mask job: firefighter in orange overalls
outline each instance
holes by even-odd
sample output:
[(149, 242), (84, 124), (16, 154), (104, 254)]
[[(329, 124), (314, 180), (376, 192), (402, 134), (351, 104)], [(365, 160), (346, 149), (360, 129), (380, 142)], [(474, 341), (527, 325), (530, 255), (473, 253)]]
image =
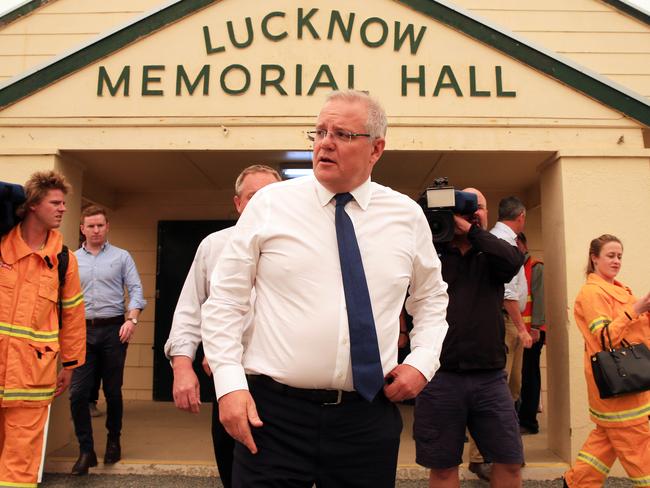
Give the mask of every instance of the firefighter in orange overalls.
[[(44, 428), (52, 399), (63, 392), (69, 385), (73, 369), (85, 361), (85, 328), (83, 300), (75, 256), (70, 251), (65, 282), (61, 295), (62, 315), (61, 325), (58, 316), (59, 300), (58, 255), (62, 250), (62, 236), (58, 231), (65, 208), (65, 199), (69, 186), (61, 175), (51, 171), (35, 173), (25, 185), (27, 199), (21, 210), (25, 219), (0, 240), (0, 486), (23, 487), (36, 487), (38, 474), (42, 459)], [(63, 368), (57, 377), (57, 359), (60, 355)]]
[(601, 350), (600, 333), (604, 326), (608, 327), (614, 347), (618, 347), (624, 338), (631, 343), (644, 343), (650, 346), (650, 293), (637, 300), (629, 289), (615, 279), (620, 269), (623, 250), (621, 242), (614, 236), (604, 234), (590, 243), (587, 281), (577, 296), (574, 309), (575, 319), (585, 340), (584, 368), (587, 382), (590, 414), (596, 425), (584, 444), (573, 467), (564, 476), (566, 486), (573, 488), (589, 488), (602, 486), (614, 461), (618, 458), (635, 487), (650, 487), (650, 429), (648, 419), (650, 412), (650, 391), (624, 395), (615, 398), (601, 399), (592, 374), (590, 357)]

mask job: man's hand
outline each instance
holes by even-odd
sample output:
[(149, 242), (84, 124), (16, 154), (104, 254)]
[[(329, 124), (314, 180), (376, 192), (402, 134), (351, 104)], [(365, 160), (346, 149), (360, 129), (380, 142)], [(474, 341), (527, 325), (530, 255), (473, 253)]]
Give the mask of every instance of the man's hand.
[(192, 359), (186, 356), (172, 356), (173, 376), (173, 396), (176, 407), (182, 410), (193, 413), (198, 414), (200, 409), (200, 387), (198, 379), (192, 367)]
[(531, 328), (530, 333), (532, 340), (533, 343), (537, 343), (540, 340), (541, 334), (540, 335), (540, 330), (535, 328)]
[(471, 227), (471, 223), (463, 217), (458, 215), (454, 214), (454, 219), (456, 230), (456, 234), (461, 235), (466, 235), (469, 231)]
[(384, 392), (386, 396), (390, 401), (395, 402), (413, 398), (426, 386), (427, 380), (421, 372), (412, 366), (405, 364), (400, 364), (390, 371), (386, 377), (386, 384), (384, 387)]
[(254, 401), (248, 390), (235, 390), (219, 398), (219, 419), (226, 430), (233, 438), (243, 444), (252, 454), (256, 454), (258, 450), (252, 436), (250, 426), (257, 428), (262, 427), (263, 423), (258, 415)]
[(119, 338), (121, 343), (128, 343), (132, 337), (135, 331), (135, 326), (132, 321), (128, 320), (124, 322), (119, 331)]
[(532, 344), (533, 344), (533, 340), (531, 336), (525, 328), (522, 330), (523, 329), (518, 330), (518, 337), (522, 344), (524, 348), (531, 348)]
[(73, 370), (69, 369), (61, 369), (57, 377), (56, 388), (54, 395), (56, 397), (58, 396), (66, 390), (70, 384)]
[(208, 362), (207, 357), (204, 356), (202, 361), (202, 365), (203, 369), (208, 376), (212, 376), (212, 373)]

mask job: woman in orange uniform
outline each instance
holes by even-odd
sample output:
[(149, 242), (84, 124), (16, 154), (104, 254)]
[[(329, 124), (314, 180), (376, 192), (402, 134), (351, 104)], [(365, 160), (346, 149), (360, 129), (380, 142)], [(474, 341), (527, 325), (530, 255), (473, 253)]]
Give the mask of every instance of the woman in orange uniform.
[(635, 487), (650, 487), (650, 429), (648, 419), (650, 412), (650, 391), (624, 395), (615, 398), (601, 399), (593, 377), (590, 361), (592, 355), (602, 350), (600, 334), (604, 326), (608, 327), (614, 347), (619, 347), (622, 339), (632, 343), (644, 343), (650, 346), (650, 292), (638, 300), (633, 296), (630, 289), (615, 279), (620, 270), (623, 251), (623, 246), (619, 239), (611, 235), (603, 235), (591, 242), (587, 272), (587, 281), (577, 296), (574, 309), (575, 319), (585, 341), (584, 365), (588, 391), (590, 417), (597, 426), (590, 434), (579, 453), (574, 465), (564, 476), (566, 486), (573, 488), (602, 487), (613, 463), (618, 458)]

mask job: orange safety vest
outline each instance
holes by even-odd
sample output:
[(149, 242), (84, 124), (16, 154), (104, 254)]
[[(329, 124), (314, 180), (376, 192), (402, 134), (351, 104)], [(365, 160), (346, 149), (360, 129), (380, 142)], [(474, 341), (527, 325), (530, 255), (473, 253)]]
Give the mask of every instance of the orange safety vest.
[(59, 329), (58, 310), (59, 280), (57, 255), (62, 249), (63, 239), (58, 231), (50, 230), (44, 249), (34, 251), (22, 239), (18, 224), (0, 241), (0, 407), (41, 407), (51, 403), (56, 387), (57, 358), (60, 354), (63, 367), (67, 369), (75, 368), (85, 363), (86, 333), (83, 296), (80, 284), (77, 261), (73, 253), (69, 251), (69, 262), (62, 294), (62, 327)]
[[(532, 270), (535, 265), (539, 264), (543, 264), (543, 262), (529, 256), (524, 264), (525, 278), (526, 276), (528, 294), (527, 295), (527, 300), (525, 308), (521, 315), (529, 333), (530, 332), (532, 323), (532, 312), (533, 308), (532, 295)], [(540, 327), (541, 330), (546, 330), (545, 324)]]
[(588, 276), (587, 281), (578, 294), (574, 307), (575, 320), (585, 341), (585, 348), (583, 362), (588, 391), (589, 407), (591, 418), (595, 423), (604, 427), (619, 427), (647, 423), (650, 412), (650, 391), (624, 395), (615, 398), (601, 399), (594, 381), (590, 359), (593, 354), (602, 350), (600, 339), (600, 332), (607, 324), (614, 347), (618, 347), (624, 337), (629, 343), (644, 343), (650, 347), (650, 313), (636, 314), (632, 306), (636, 301), (629, 288), (617, 281), (610, 283), (593, 273)]

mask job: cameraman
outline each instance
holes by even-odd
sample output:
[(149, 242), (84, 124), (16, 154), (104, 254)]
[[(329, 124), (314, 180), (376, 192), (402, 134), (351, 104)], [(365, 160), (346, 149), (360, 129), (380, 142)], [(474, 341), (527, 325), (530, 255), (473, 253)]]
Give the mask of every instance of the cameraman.
[(478, 210), (470, 216), (454, 215), (455, 233), (453, 241), (438, 246), (443, 278), (448, 284), (449, 304), (447, 310), (448, 331), (442, 347), (440, 370), (416, 399), (414, 434), (416, 442), (416, 462), (430, 469), (430, 486), (443, 487), (459, 487), (458, 465), (461, 465), (465, 430), (467, 426), (482, 453), (493, 462), (491, 486), (502, 488), (521, 486), (521, 465), (523, 461), (523, 451), (517, 417), (507, 384), (504, 370), (506, 357), (504, 321), (502, 311), (505, 283), (509, 282), (522, 265), (523, 257), (517, 248), (487, 232), (487, 207), (485, 197), (476, 189), (468, 188), (463, 191), (477, 195)]

